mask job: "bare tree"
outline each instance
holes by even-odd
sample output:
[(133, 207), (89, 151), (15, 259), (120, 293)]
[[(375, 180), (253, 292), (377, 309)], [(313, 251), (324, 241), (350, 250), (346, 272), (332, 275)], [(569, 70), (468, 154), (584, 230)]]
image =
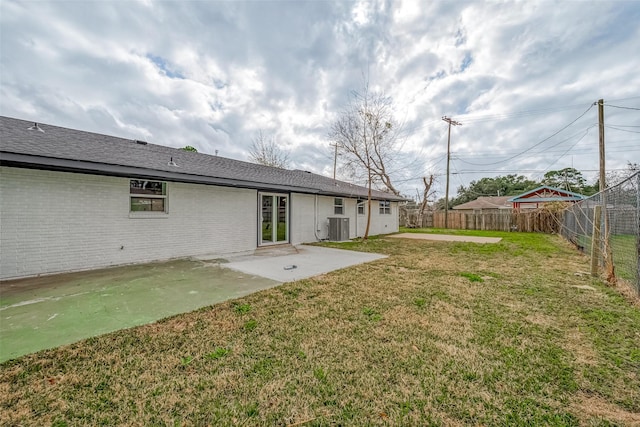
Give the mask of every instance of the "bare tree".
[(262, 130), (260, 130), (257, 136), (252, 141), (252, 143), (249, 149), (249, 156), (252, 162), (264, 165), (281, 168), (287, 168), (289, 163), (289, 153), (281, 149), (278, 145), (274, 137), (269, 138), (265, 136)]
[(400, 192), (394, 187), (387, 171), (387, 166), (395, 149), (397, 124), (394, 118), (390, 99), (381, 94), (370, 92), (366, 82), (362, 92), (353, 92), (350, 103), (332, 125), (329, 134), (330, 139), (334, 142), (345, 160), (345, 166), (354, 171), (363, 172), (367, 175), (368, 189), (368, 208), (367, 225), (363, 239), (367, 239), (370, 225), (371, 207), (371, 191), (373, 182), (380, 183), (389, 191), (397, 196)]
[(627, 160), (627, 165), (626, 169), (610, 171), (606, 173), (606, 186), (611, 187), (616, 185), (629, 178), (637, 172), (640, 171), (640, 163), (633, 163)]
[(428, 178), (426, 177), (422, 178), (424, 186), (423, 194), (418, 213), (418, 227), (422, 227), (424, 215), (427, 209), (427, 205), (428, 199), (432, 194), (431, 188), (432, 188), (434, 181), (434, 176), (432, 173)]

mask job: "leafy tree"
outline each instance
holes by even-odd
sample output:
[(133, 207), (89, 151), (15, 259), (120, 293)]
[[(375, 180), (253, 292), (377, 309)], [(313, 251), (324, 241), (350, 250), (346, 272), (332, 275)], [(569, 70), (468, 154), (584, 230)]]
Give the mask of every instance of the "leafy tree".
[(254, 163), (281, 168), (287, 168), (289, 163), (289, 153), (281, 149), (278, 145), (274, 137), (267, 138), (264, 134), (262, 130), (260, 130), (257, 136), (252, 141), (249, 151), (249, 157)]
[(514, 196), (535, 188), (539, 186), (540, 184), (521, 175), (510, 174), (505, 176), (500, 176), (492, 178), (483, 178), (479, 180), (470, 182), (468, 187), (460, 186), (457, 191), (457, 197), (451, 200), (450, 207), (462, 204), (476, 199), (481, 196)]
[(198, 151), (195, 147), (191, 146), (186, 146), (182, 148), (182, 150), (187, 151), (194, 152), (198, 152)]
[(545, 173), (542, 182), (545, 186), (546, 185), (574, 192), (581, 193), (587, 189), (587, 182), (580, 171), (574, 168), (563, 168), (565, 169), (550, 171)]
[(393, 115), (391, 100), (382, 94), (370, 91), (366, 82), (361, 92), (352, 92), (351, 101), (348, 106), (339, 116), (330, 128), (329, 137), (335, 144), (345, 160), (345, 166), (355, 174), (364, 173), (367, 177), (369, 191), (367, 224), (363, 239), (368, 238), (371, 210), (371, 190), (373, 182), (381, 183), (387, 190), (396, 195), (400, 194), (393, 184), (387, 169), (395, 151), (397, 123)]

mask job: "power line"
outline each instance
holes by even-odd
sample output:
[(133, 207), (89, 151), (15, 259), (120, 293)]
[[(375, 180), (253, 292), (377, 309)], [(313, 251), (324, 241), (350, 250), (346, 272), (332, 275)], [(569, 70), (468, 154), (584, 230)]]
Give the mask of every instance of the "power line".
[(407, 129), (401, 129), (400, 134), (399, 132), (400, 137), (407, 137), (411, 136), (414, 132), (438, 123), (441, 121), (439, 120), (434, 120), (424, 124)]
[[(498, 170), (476, 170), (478, 171), (470, 170), (464, 170), (453, 173), (453, 175), (481, 174), (492, 173), (505, 174), (534, 173), (544, 173), (548, 170), (530, 169), (522, 169), (514, 170), (506, 169)], [(580, 172), (598, 172), (598, 169), (579, 169)], [(611, 171), (623, 171), (628, 170), (625, 168), (616, 168), (607, 170)]]
[(515, 155), (504, 160), (496, 162), (480, 165), (481, 166), (488, 166), (503, 163), (513, 159), (529, 151), (547, 141), (558, 134), (566, 129), (577, 121), (585, 115), (593, 108), (594, 104), (591, 104), (583, 113), (571, 122), (565, 126), (548, 137), (530, 147)]
[(425, 171), (435, 167), (436, 165), (445, 159), (447, 154), (445, 153), (438, 157), (437, 156), (435, 161), (434, 159), (425, 169)]
[(519, 118), (534, 115), (539, 115), (552, 113), (584, 107), (584, 104), (576, 104), (573, 105), (554, 107), (542, 109), (517, 111), (510, 113), (493, 114), (483, 115), (461, 115), (465, 122), (476, 122), (498, 120), (513, 118)]
[(619, 106), (610, 104), (605, 104), (606, 106), (616, 108), (623, 109), (636, 110), (640, 111), (640, 108), (632, 107)]
[[(546, 138), (521, 151), (519, 151), (507, 158), (499, 161), (488, 163), (476, 163), (468, 162), (456, 155), (456, 159), (469, 164), (477, 166), (489, 166), (496, 165), (510, 161), (528, 152), (539, 155), (562, 152), (562, 154), (556, 161), (563, 157), (580, 143), (588, 133), (592, 126), (587, 127), (585, 135), (583, 135), (565, 151), (560, 150), (556, 151), (545, 150), (531, 151), (548, 141), (574, 124), (589, 112), (597, 102), (594, 102), (581, 114), (575, 119)], [(549, 114), (578, 108), (584, 106), (584, 104), (575, 104), (541, 109), (517, 111), (508, 113), (477, 115), (462, 115), (457, 117), (463, 117), (466, 122), (476, 122), (493, 121), (537, 115)], [(408, 138), (415, 134), (419, 130), (436, 124), (440, 120), (434, 120), (409, 128), (401, 129), (400, 133), (401, 137)], [(640, 127), (635, 125), (606, 125), (608, 128), (633, 133), (640, 133), (633, 130), (622, 128), (636, 128)], [(624, 146), (616, 148), (623, 149), (628, 149), (620, 151), (616, 150), (612, 152), (622, 152), (637, 151), (636, 146)], [(609, 100), (609, 102), (617, 102), (638, 99), (640, 99), (640, 95), (632, 97)], [(634, 110), (640, 110), (640, 108), (615, 105), (607, 103), (606, 105), (615, 108)], [(403, 179), (395, 182), (407, 182), (421, 179), (422, 176)], [(551, 146), (550, 148), (556, 147), (579, 134), (578, 133)], [(442, 161), (443, 156), (439, 156), (429, 167), (433, 167)], [(467, 173), (485, 173), (490, 172), (489, 170), (482, 170)], [(531, 170), (531, 173), (539, 173), (539, 170)], [(514, 171), (515, 173), (524, 172), (524, 170)], [(587, 155), (581, 153), (576, 155)], [(634, 142), (637, 140), (628, 140)]]
[[(525, 110), (506, 113), (502, 113), (482, 115), (464, 114), (455, 117), (459, 119), (462, 119), (466, 122), (475, 122), (473, 123), (488, 121), (504, 120), (514, 118), (519, 118), (536, 115), (552, 114), (557, 112), (566, 111), (579, 108), (584, 106), (584, 104), (574, 104), (572, 105), (560, 106), (541, 109)], [(436, 124), (440, 122), (440, 120), (433, 120), (423, 124), (405, 129), (401, 129), (400, 135), (403, 137), (409, 137), (416, 131)], [(620, 101), (640, 98), (640, 97), (630, 97), (632, 98), (617, 99), (613, 101)]]
[(608, 102), (626, 101), (627, 100), (640, 99), (640, 96), (635, 96), (633, 97), (618, 99), (609, 100)]
[[(498, 154), (493, 151), (484, 151), (482, 152), (476, 152), (472, 154), (466, 154), (461, 157), (458, 153), (454, 152), (452, 154), (453, 158), (462, 162), (475, 166), (483, 166), (486, 164), (470, 162), (464, 159), (471, 158), (485, 158), (492, 157), (494, 158), (499, 155), (509, 155), (514, 152), (510, 151)], [(621, 145), (615, 147), (615, 150), (606, 150), (610, 153), (620, 153), (634, 151), (640, 151), (640, 145)], [(533, 151), (529, 154), (540, 155), (544, 155), (556, 153), (564, 153), (565, 149), (555, 150), (545, 149), (538, 151)], [(578, 151), (574, 150), (571, 154), (587, 154), (594, 153), (598, 151), (597, 147), (585, 147)], [(580, 134), (584, 131), (580, 131), (554, 145), (548, 148), (554, 148)], [(627, 142), (637, 142), (637, 139), (630, 139), (626, 140), (609, 141), (609, 144)], [(589, 130), (594, 127), (592, 126), (584, 130)], [(575, 147), (577, 143), (572, 146)]]
[[(504, 163), (532, 150), (534, 148), (538, 146), (547, 141), (561, 132), (566, 129), (582, 117), (594, 106), (592, 104), (588, 109), (577, 118), (567, 125), (550, 136), (537, 143), (530, 147), (506, 159), (500, 161), (489, 163), (478, 163), (468, 162), (461, 159), (460, 160), (466, 163), (476, 166), (490, 166), (502, 163)], [(574, 137), (583, 131), (581, 131), (561, 141), (552, 147), (554, 147)], [(593, 127), (596, 125), (591, 125), (586, 129), (587, 131)]]
[[(452, 151), (452, 157), (459, 159), (484, 159), (495, 158), (499, 156), (505, 156), (514, 154), (517, 151), (502, 151), (498, 153), (494, 150), (488, 151), (475, 151), (471, 152), (461, 151)], [(636, 149), (640, 149), (640, 145), (638, 143), (640, 139), (629, 139), (625, 140), (608, 141), (609, 146), (614, 145), (615, 151), (607, 150), (610, 152), (615, 152), (617, 150)], [(555, 149), (560, 143), (548, 149), (541, 148), (540, 150), (530, 152), (531, 155), (542, 155), (550, 153), (562, 152), (564, 149), (559, 148)], [(582, 152), (590, 152), (598, 149), (589, 145), (577, 149)], [(637, 143), (632, 145), (616, 145), (619, 143), (627, 143), (629, 142)], [(564, 142), (572, 138), (571, 137), (562, 141)], [(572, 137), (581, 134), (579, 133), (572, 136)]]
[[(459, 150), (452, 150), (452, 154), (462, 155), (464, 157), (475, 157), (478, 155), (486, 155), (491, 157), (495, 157), (499, 155), (510, 155), (519, 152), (515, 147), (511, 150), (497, 151), (498, 147), (488, 148), (485, 150), (475, 150), (471, 147), (466, 147)], [(634, 143), (640, 141), (640, 137), (632, 137), (625, 139), (617, 139), (608, 141), (608, 143), (615, 144), (630, 143), (630, 142)], [(549, 147), (540, 147), (540, 151), (534, 151), (534, 153), (544, 153), (566, 141), (572, 137), (567, 137), (567, 138)], [(581, 134), (586, 129), (594, 127), (595, 123), (589, 126), (584, 128), (572, 135), (573, 136)]]
[[(393, 182), (397, 183), (405, 183), (407, 182), (420, 180), (425, 176), (423, 175), (419, 175), (421, 176), (417, 176), (410, 178), (403, 179), (401, 180), (397, 180)], [(431, 174), (435, 177), (438, 177), (445, 176), (445, 174)]]
[[(464, 160), (468, 158), (478, 158), (482, 159), (495, 158), (496, 156), (495, 152), (474, 153), (473, 155), (466, 155), (462, 156), (454, 152), (452, 154), (452, 158), (470, 164), (472, 164)], [(640, 145), (624, 145), (615, 147), (616, 149), (607, 150), (608, 153), (613, 153), (635, 151), (640, 151)], [(572, 154), (584, 154), (597, 153), (598, 151), (597, 147), (584, 147), (572, 151)], [(555, 150), (545, 150), (532, 152), (529, 154), (542, 156), (544, 155), (564, 152), (564, 149), (559, 149)], [(505, 156), (511, 153), (504, 153)], [(477, 165), (474, 162), (473, 165)], [(640, 141), (640, 140), (633, 140), (636, 141)]]
[[(532, 170), (528, 173), (546, 173), (557, 161), (561, 159), (587, 135), (593, 126), (591, 126), (585, 130), (583, 135), (561, 155), (556, 158), (543, 172), (538, 171), (534, 171)], [(488, 170), (479, 171), (479, 172), (492, 173), (496, 173)], [(460, 159), (457, 159), (465, 163), (470, 163)], [(521, 173), (525, 171), (523, 170), (519, 171), (516, 173)]]
[(561, 159), (574, 147), (589, 133), (590, 128), (588, 128), (584, 134), (571, 146), (560, 156), (559, 156), (545, 169), (545, 173), (555, 164)]
[(632, 133), (640, 133), (640, 131), (636, 131), (625, 129), (624, 129), (610, 125), (605, 125), (605, 127), (612, 129), (614, 129), (620, 131)]
[[(425, 168), (425, 171), (428, 170), (433, 167), (443, 159), (446, 157), (446, 153), (445, 153), (440, 156), (435, 158), (437, 160), (433, 160), (429, 166)], [(430, 153), (434, 153), (433, 152), (436, 146), (437, 147), (444, 137), (446, 133), (446, 130), (443, 130), (439, 138), (438, 139), (436, 144), (431, 145), (431, 148)]]
[[(494, 121), (510, 119), (521, 118), (529, 116), (549, 114), (576, 109), (585, 105), (583, 104), (576, 104), (572, 105), (562, 106), (543, 109), (525, 110), (508, 113), (504, 113), (483, 115), (467, 115), (463, 114), (455, 117), (463, 120), (468, 123), (478, 123), (488, 121)], [(433, 120), (426, 123), (409, 128), (400, 130), (399, 137), (402, 138), (407, 138), (415, 134), (415, 132), (439, 123), (440, 120)], [(638, 108), (617, 106), (616, 105), (606, 104), (615, 108), (622, 108), (635, 110), (639, 110)], [(619, 101), (630, 100), (640, 98), (640, 97), (634, 97), (612, 100), (615, 101)]]

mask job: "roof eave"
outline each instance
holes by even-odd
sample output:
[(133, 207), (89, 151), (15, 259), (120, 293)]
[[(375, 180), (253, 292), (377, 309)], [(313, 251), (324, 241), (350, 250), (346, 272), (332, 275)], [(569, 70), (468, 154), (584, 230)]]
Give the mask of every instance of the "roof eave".
[(559, 201), (564, 202), (575, 202), (583, 200), (582, 198), (574, 197), (555, 197), (553, 198), (527, 198), (519, 200), (515, 200), (515, 203), (534, 203), (555, 202)]
[[(39, 156), (8, 152), (0, 152), (0, 165), (4, 166), (57, 171), (133, 178), (156, 179), (171, 181), (240, 188), (274, 191), (280, 191), (322, 195), (337, 197), (366, 198), (367, 196), (348, 191), (327, 191), (314, 188), (285, 185), (207, 176), (119, 165)], [(406, 200), (393, 195), (381, 197), (373, 195), (371, 199), (384, 200), (402, 201)]]
[(56, 158), (36, 156), (13, 153), (2, 152), (0, 158), (0, 165), (4, 166), (77, 173), (134, 178), (159, 179), (170, 181), (202, 184), (251, 189), (289, 191), (316, 194), (320, 192), (316, 189), (304, 188), (274, 184), (258, 183), (250, 181), (221, 178), (142, 168), (135, 167)]

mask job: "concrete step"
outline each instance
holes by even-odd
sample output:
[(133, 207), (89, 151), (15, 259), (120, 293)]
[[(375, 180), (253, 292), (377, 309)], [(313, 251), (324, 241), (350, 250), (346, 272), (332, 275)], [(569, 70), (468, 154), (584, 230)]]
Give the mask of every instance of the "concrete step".
[(260, 247), (254, 251), (254, 255), (259, 256), (271, 256), (269, 257), (287, 255), (298, 254), (298, 251), (296, 247), (290, 244), (279, 244), (277, 245), (272, 245)]

